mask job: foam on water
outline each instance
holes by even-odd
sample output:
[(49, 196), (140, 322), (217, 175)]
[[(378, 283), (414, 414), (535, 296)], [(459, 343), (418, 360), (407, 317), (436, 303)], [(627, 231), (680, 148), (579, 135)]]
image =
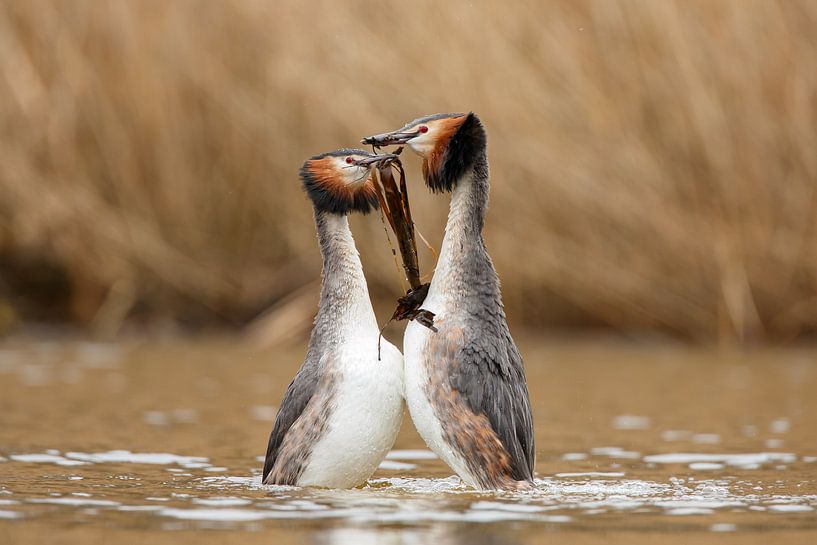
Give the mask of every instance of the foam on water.
[[(618, 447), (599, 447), (584, 453), (569, 453), (555, 458), (575, 462), (577, 468), (589, 457), (634, 459), (625, 471), (565, 471), (536, 481), (535, 489), (518, 492), (477, 492), (464, 485), (456, 476), (442, 478), (393, 477), (372, 479), (364, 488), (351, 490), (326, 490), (264, 485), (251, 459), (240, 469), (211, 466), (207, 457), (157, 453), (135, 453), (125, 450), (89, 453), (48, 450), (42, 453), (9, 455), (10, 463), (82, 464), (79, 472), (107, 471), (93, 468), (99, 464), (124, 463), (145, 465), (128, 475), (111, 476), (106, 472), (107, 479), (150, 480), (159, 470), (164, 477), (158, 486), (166, 493), (155, 495), (101, 496), (98, 489), (81, 482), (69, 485), (81, 488), (47, 497), (0, 499), (0, 507), (23, 505), (29, 510), (38, 505), (77, 510), (83, 516), (102, 516), (111, 512), (214, 525), (257, 523), (270, 520), (340, 520), (353, 524), (423, 524), (443, 522), (490, 523), (508, 521), (568, 524), (605, 514), (631, 513), (635, 516), (701, 517), (738, 512), (811, 516), (817, 506), (817, 495), (780, 495), (778, 482), (749, 481), (721, 475), (730, 469), (798, 462), (796, 454), (768, 452), (735, 454), (673, 453), (643, 455)], [(428, 450), (397, 450), (390, 452), (380, 469), (391, 471), (413, 471), (420, 465), (399, 460), (432, 460), (436, 457)], [(643, 464), (684, 465), (683, 479), (670, 476), (666, 481), (635, 478)], [(0, 518), (20, 518), (29, 514), (7, 508), (0, 512)], [(718, 471), (719, 478), (700, 479), (688, 471)], [(730, 525), (721, 521), (704, 527), (716, 531), (729, 531)], [(596, 467), (617, 467), (617, 462), (597, 462)], [(207, 474), (210, 469), (220, 470), (224, 475)], [(154, 469), (150, 466), (175, 466)]]
[(33, 453), (31, 454), (15, 454), (10, 456), (11, 460), (19, 462), (36, 463), (51, 463), (63, 466), (74, 466), (85, 465), (86, 462), (75, 460), (69, 460), (59, 455), (46, 453)]
[(815, 510), (813, 506), (808, 505), (790, 504), (775, 504), (767, 507), (769, 511), (786, 512), (810, 512)]
[(135, 453), (125, 450), (113, 450), (108, 452), (92, 453), (70, 452), (66, 453), (65, 457), (75, 460), (80, 460), (85, 462), (100, 463), (129, 463), (159, 465), (164, 465), (177, 464), (185, 467), (198, 468), (209, 467), (208, 458), (195, 456), (181, 456), (173, 454), (163, 453)]
[(198, 521), (229, 522), (241, 522), (258, 521), (267, 518), (271, 518), (269, 514), (261, 511), (244, 509), (189, 509), (165, 508), (158, 511), (159, 515), (183, 520)]
[(790, 453), (766, 452), (760, 453), (732, 454), (675, 453), (644, 456), (643, 461), (648, 463), (671, 464), (714, 463), (722, 463), (731, 466), (754, 469), (763, 464), (778, 463), (794, 463), (797, 459), (797, 455)]
[(227, 507), (241, 506), (251, 504), (252, 500), (234, 497), (213, 497), (211, 498), (193, 498), (192, 503), (206, 506)]
[(555, 474), (555, 477), (563, 478), (572, 477), (612, 477), (610, 478), (618, 477), (622, 477), (626, 474), (622, 472), (577, 472), (575, 473), (559, 473)]
[(118, 502), (107, 500), (85, 499), (74, 497), (56, 497), (54, 498), (41, 498), (29, 499), (27, 503), (40, 504), (51, 504), (73, 506), (115, 507), (122, 505)]

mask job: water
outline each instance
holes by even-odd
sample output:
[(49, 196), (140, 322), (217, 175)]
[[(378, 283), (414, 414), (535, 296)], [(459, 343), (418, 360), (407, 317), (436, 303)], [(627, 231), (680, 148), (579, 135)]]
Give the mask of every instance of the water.
[(472, 543), (684, 543), (696, 537), (708, 543), (816, 543), (817, 533), (817, 353), (807, 350), (730, 353), (651, 346), (637, 347), (607, 343), (564, 343), (528, 338), (521, 343), (526, 359), (537, 428), (537, 487), (524, 493), (476, 493), (467, 488), (423, 445), (407, 417), (395, 447), (367, 487), (343, 491), (261, 486), (261, 458), (279, 399), (299, 363), (302, 348), (260, 352), (235, 341), (139, 345), (10, 341), (0, 347), (0, 543), (81, 542), (223, 542), (227, 531), (238, 532), (242, 543)]

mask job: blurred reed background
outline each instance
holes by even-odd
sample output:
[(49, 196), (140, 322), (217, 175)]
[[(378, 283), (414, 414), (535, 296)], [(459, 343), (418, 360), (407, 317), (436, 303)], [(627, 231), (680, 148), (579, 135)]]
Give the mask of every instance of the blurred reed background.
[[(320, 265), (310, 211), (295, 174), (308, 155), (356, 143), (362, 135), (398, 127), (412, 118), (433, 112), (474, 110), (488, 127), (493, 193), (485, 237), (503, 282), (506, 304), (515, 326), (661, 332), (693, 341), (785, 341), (817, 332), (817, 2), (789, 0), (466, 2), (289, 2), (172, 0), (5, 0), (0, 6), (0, 329), (41, 321), (74, 324), (113, 334), (127, 324), (241, 327), (270, 307), (265, 329), (290, 334), (307, 328), (315, 306)], [(396, 295), (400, 287), (378, 217), (352, 220), (373, 293), (383, 300)], [(417, 227), (438, 247), (449, 200), (429, 195), (420, 183), (419, 160), (406, 157)]]

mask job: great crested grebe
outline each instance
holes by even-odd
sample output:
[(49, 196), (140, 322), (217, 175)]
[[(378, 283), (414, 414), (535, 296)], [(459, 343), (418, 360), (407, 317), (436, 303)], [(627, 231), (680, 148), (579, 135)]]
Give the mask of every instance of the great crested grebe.
[(359, 256), (349, 227), (347, 215), (352, 212), (367, 213), (378, 204), (376, 190), (370, 175), (375, 156), (363, 150), (343, 149), (313, 157), (305, 162), (300, 171), (303, 186), (312, 203), (323, 265), (319, 308), (309, 342), (305, 361), (285, 393), (269, 440), (262, 478), (263, 483), (334, 488), (347, 488), (361, 485), (370, 477), (393, 444), (401, 424), (403, 409), (403, 358), (398, 348), (383, 340), (378, 359), (379, 329), (371, 303)]
[(509, 331), (501, 298), (499, 282), (482, 236), (489, 189), (489, 173), (486, 149), (486, 133), (478, 116), (470, 114), (434, 114), (412, 121), (399, 130), (366, 138), (363, 143), (377, 146), (406, 145), (423, 158), (423, 177), (432, 192), (452, 192), (450, 210), (437, 266), (423, 308), (435, 314), (436, 333), (414, 321), (408, 324), (404, 339), (406, 401), (417, 430), (431, 449), (455, 471), (465, 483), (479, 489), (518, 489), (532, 487), (535, 458), (532, 418), (522, 359)]

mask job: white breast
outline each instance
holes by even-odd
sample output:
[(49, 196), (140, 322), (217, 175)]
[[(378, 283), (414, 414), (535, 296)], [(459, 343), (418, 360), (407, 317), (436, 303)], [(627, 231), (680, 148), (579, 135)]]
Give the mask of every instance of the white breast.
[(398, 349), (387, 341), (383, 340), (381, 346), (381, 361), (377, 360), (377, 337), (372, 334), (356, 339), (342, 348), (338, 364), (341, 378), (337, 386), (335, 402), (325, 431), (314, 446), (308, 462), (298, 482), (299, 486), (318, 486), (332, 488), (348, 488), (361, 485), (372, 475), (393, 444), (400, 427), (403, 413), (403, 359)]
[[(469, 485), (478, 488), (478, 483), (471, 475), (463, 458), (443, 437), (442, 425), (425, 390), (428, 380), (428, 374), (424, 363), (425, 359), (423, 351), (429, 336), (436, 333), (412, 320), (407, 326), (404, 339), (405, 383), (406, 404), (415, 427), (430, 449)], [(430, 310), (439, 316), (444, 312), (443, 302), (428, 297), (421, 308)]]

